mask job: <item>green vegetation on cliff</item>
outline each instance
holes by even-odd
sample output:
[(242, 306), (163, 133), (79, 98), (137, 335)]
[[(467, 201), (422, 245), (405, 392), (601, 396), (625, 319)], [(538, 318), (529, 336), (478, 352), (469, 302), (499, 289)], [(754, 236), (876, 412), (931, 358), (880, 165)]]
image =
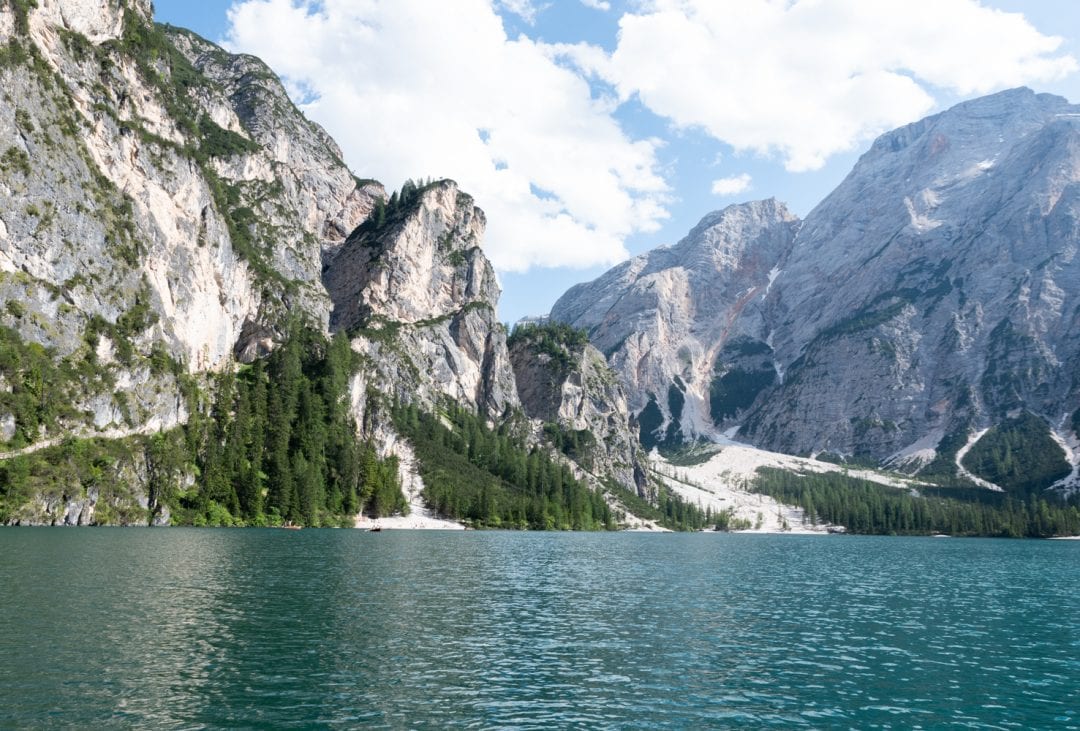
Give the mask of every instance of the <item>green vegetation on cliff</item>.
[(1048, 424), (1042, 419), (1026, 411), (1014, 418), (1008, 419), (988, 430), (963, 458), (963, 465), (973, 473), (1011, 492), (1024, 493), (1036, 492), (1067, 476), (1072, 471), (1063, 450), (1052, 438)]
[[(20, 512), (36, 494), (57, 505), (97, 494), (94, 522), (150, 523), (168, 506), (174, 523), (194, 525), (268, 525), (287, 521), (307, 525), (349, 525), (360, 510), (376, 516), (407, 511), (394, 459), (379, 460), (372, 445), (358, 440), (356, 424), (349, 411), (348, 383), (358, 363), (344, 335), (328, 341), (316, 331), (295, 325), (286, 340), (268, 358), (212, 376), (201, 385), (166, 359), (163, 368), (172, 368), (189, 415), (187, 424), (167, 432), (114, 439), (68, 439), (59, 445), (0, 461), (0, 523), (20, 520)], [(13, 404), (18, 438), (12, 442), (16, 447), (26, 440), (27, 431), (55, 423), (64, 413), (60, 389), (56, 398), (42, 398), (44, 381), (56, 385), (68, 382), (63, 360), (58, 367), (39, 346), (5, 343), (6, 350), (0, 350), (0, 366), (17, 358), (20, 371), (2, 370), (19, 375), (19, 384), (0, 405)], [(135, 506), (137, 483), (145, 486), (146, 507), (140, 512)]]
[(268, 358), (242, 368), (238, 374), (226, 372), (216, 377), (212, 406), (198, 410), (188, 423), (188, 447), (195, 456), (198, 469), (197, 489), (179, 495), (180, 521), (198, 523), (201, 516), (209, 520), (223, 508), (235, 519), (254, 524), (284, 520), (307, 525), (351, 524), (351, 518), (362, 508), (378, 516), (406, 510), (398, 482), (396, 462), (377, 460), (373, 446), (358, 441), (356, 424), (349, 411), (348, 382), (358, 363), (346, 337), (340, 335), (328, 342), (312, 328), (293, 327), (289, 337)]
[(563, 323), (549, 322), (544, 324), (529, 323), (516, 326), (508, 337), (508, 347), (513, 348), (518, 342), (528, 342), (531, 350), (538, 355), (545, 355), (549, 357), (562, 368), (570, 368), (573, 354), (578, 353), (588, 344), (588, 336), (585, 331)]

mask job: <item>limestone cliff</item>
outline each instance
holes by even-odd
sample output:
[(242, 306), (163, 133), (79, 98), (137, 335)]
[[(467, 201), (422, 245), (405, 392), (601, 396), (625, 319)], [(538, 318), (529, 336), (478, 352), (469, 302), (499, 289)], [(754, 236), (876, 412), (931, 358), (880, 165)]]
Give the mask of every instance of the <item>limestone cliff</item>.
[(510, 356), (523, 409), (529, 417), (542, 423), (547, 436), (556, 446), (590, 472), (602, 478), (610, 477), (627, 489), (644, 495), (646, 487), (646, 457), (639, 443), (623, 390), (614, 371), (609, 367), (602, 353), (573, 331), (552, 326), (518, 325), (510, 339)]
[(356, 350), (366, 355), (371, 366), (367, 382), (379, 390), (431, 408), (443, 396), (497, 421), (519, 404), (506, 345), (506, 333), (495, 312), (499, 292), (494, 271), (480, 247), (485, 225), (484, 214), (453, 181), (443, 180), (418, 188), (407, 186), (389, 211), (380, 207), (378, 216), (358, 228), (328, 262), (323, 279), (334, 305), (330, 320), (331, 329), (349, 332)]
[(591, 341), (605, 354), (623, 382), (632, 412), (638, 415), (643, 443), (674, 445), (717, 433), (710, 412), (710, 390), (724, 348), (742, 338), (762, 338), (765, 327), (761, 310), (762, 296), (769, 290), (777, 263), (790, 245), (798, 220), (774, 199), (730, 207), (707, 216), (677, 245), (656, 249), (617, 266), (594, 282), (574, 286), (554, 304), (552, 318), (588, 330)]
[[(4, 161), (0, 166), (1, 298), (20, 302), (21, 315), (3, 312), (4, 323), (65, 357), (86, 350), (88, 338), (100, 342), (105, 363), (123, 338), (124, 371), (138, 383), (141, 361), (158, 344), (190, 374), (219, 369), (237, 353), (247, 359), (266, 346), (287, 315), (295, 312), (324, 327), (330, 301), (321, 285), (321, 247), (338, 245), (383, 193), (378, 186), (360, 186), (340, 160), (336, 146), (290, 104), (279, 82), (257, 59), (231, 56), (190, 34), (163, 30), (149, 22), (149, 3), (107, 3), (68, 0), (39, 3), (37, 8), (18, 4), (0, 6), (0, 42), (5, 50), (0, 125)], [(94, 322), (101, 336), (86, 337)], [(127, 317), (135, 308), (146, 317)]]
[(719, 438), (722, 432), (780, 452), (834, 454), (973, 480), (961, 463), (972, 443), (993, 426), (1016, 434), (1018, 422), (1033, 430), (1021, 452), (1050, 450), (1047, 461), (1077, 463), (1080, 395), (1074, 375), (1080, 363), (1080, 273), (1080, 108), (1058, 97), (1018, 89), (974, 100), (880, 137), (841, 184), (799, 225), (775, 203), (744, 204), (710, 215), (679, 245), (647, 253), (564, 295), (553, 308), (552, 317), (587, 329), (619, 373), (645, 435), (672, 447), (700, 436)]

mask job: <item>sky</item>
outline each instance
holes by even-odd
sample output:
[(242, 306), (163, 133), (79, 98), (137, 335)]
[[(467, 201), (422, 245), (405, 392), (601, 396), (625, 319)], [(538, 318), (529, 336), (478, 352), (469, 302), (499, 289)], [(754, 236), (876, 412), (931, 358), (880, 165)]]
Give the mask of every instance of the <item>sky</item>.
[(504, 286), (498, 314), (506, 322), (545, 312), (574, 283), (590, 280), (625, 258), (680, 239), (708, 212), (748, 200), (775, 197), (803, 217), (838, 184), (877, 135), (976, 96), (1023, 85), (1080, 103), (1080, 2), (1068, 0), (432, 0), (155, 0), (156, 20), (188, 28), (232, 51), (256, 54), (281, 75), (295, 103), (336, 138), (353, 173), (397, 189), (407, 178), (453, 178), (484, 208), (489, 223), (484, 245)]

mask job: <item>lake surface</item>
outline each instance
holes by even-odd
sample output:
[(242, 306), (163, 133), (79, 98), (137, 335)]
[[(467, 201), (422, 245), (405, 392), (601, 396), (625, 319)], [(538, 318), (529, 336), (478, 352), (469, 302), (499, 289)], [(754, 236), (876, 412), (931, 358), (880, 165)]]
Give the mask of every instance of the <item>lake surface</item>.
[(392, 532), (177, 529), (3, 529), (0, 540), (0, 727), (234, 727), (794, 728), (1080, 728), (1080, 542), (696, 534), (692, 535)]

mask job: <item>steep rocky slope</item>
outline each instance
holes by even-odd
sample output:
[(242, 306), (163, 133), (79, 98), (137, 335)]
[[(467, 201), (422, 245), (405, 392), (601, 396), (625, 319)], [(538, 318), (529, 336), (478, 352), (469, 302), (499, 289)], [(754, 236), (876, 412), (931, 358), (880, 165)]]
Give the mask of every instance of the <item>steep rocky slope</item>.
[(329, 260), (323, 277), (334, 306), (330, 319), (331, 329), (349, 333), (355, 348), (368, 358), (366, 383), (382, 392), (432, 409), (445, 397), (493, 421), (502, 419), (519, 404), (507, 349), (505, 329), (495, 315), (500, 292), (493, 269), (480, 247), (485, 225), (484, 214), (453, 181), (443, 180), (418, 188), (406, 185), (399, 200), (387, 208), (379, 208), (379, 217), (358, 228)]
[(809, 215), (765, 304), (773, 327), (771, 343), (785, 380), (746, 424), (746, 437), (791, 452), (826, 450), (881, 459), (897, 453), (925, 460), (943, 437), (986, 428), (1020, 409), (1030, 410), (1058, 426), (1079, 405), (1074, 376), (1080, 351), (1078, 308), (1080, 297), (1080, 109), (1054, 96), (1036, 95), (1025, 88), (972, 101), (879, 138), (837, 190)]
[[(878, 138), (844, 182), (798, 225), (774, 204), (745, 204), (711, 215), (679, 245), (640, 256), (589, 284), (574, 287), (553, 307), (553, 318), (585, 327), (619, 372), (644, 431), (669, 444), (727, 431), (761, 446), (790, 453), (829, 453), (944, 473), (957, 472), (957, 453), (990, 428), (1026, 411), (1036, 415), (1046, 437), (1053, 426), (1059, 460), (1072, 453), (1076, 425), (1069, 418), (1080, 404), (1075, 374), (1080, 356), (1080, 271), (1075, 257), (1080, 239), (1080, 107), (1021, 88), (968, 102)], [(726, 251), (734, 252), (733, 263), (699, 256), (704, 235), (718, 224), (726, 226)], [(672, 430), (672, 416), (682, 404), (681, 433)], [(753, 225), (731, 226), (725, 220), (748, 221)]]
[(545, 431), (561, 450), (595, 475), (612, 478), (622, 486), (641, 495), (646, 495), (646, 457), (638, 441), (622, 387), (601, 353), (576, 331), (555, 327), (518, 325), (510, 339), (510, 356), (523, 409), (529, 417), (543, 423)]
[(553, 306), (552, 318), (588, 330), (592, 342), (607, 356), (626, 388), (630, 407), (640, 420), (642, 441), (648, 444), (675, 444), (715, 434), (710, 413), (710, 388), (718, 362), (727, 362), (720, 352), (736, 346), (747, 337), (761, 337), (766, 328), (761, 305), (781, 258), (790, 246), (798, 220), (774, 199), (733, 206), (705, 217), (684, 239), (674, 246), (656, 249), (617, 266), (594, 282), (573, 287)]
[[(166, 412), (147, 392), (146, 360), (156, 346), (191, 374), (220, 368), (237, 354), (247, 359), (267, 346), (289, 313), (299, 313), (314, 323), (325, 322), (330, 303), (321, 285), (321, 245), (337, 245), (383, 193), (377, 186), (360, 187), (339, 159), (336, 146), (289, 103), (280, 84), (264, 65), (250, 57), (232, 57), (187, 33), (165, 33), (149, 23), (149, 2), (107, 4), (71, 1), (31, 7), (18, 3), (0, 6), (0, 41), (4, 48), (0, 138), (4, 141), (0, 171), (0, 230), (6, 242), (0, 254), (0, 298), (20, 304), (2, 312), (3, 323), (64, 357), (93, 358), (105, 369), (120, 360), (112, 375), (147, 413), (131, 417), (140, 424)], [(92, 394), (84, 404), (98, 428), (119, 425), (120, 416), (104, 389), (87, 388)], [(175, 424), (178, 413), (161, 420)]]

